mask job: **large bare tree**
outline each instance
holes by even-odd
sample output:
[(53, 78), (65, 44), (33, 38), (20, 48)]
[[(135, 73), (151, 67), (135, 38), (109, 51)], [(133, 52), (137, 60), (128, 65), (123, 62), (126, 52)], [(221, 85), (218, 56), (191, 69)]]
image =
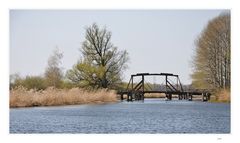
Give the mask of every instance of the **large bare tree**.
[(193, 62), (194, 71), (192, 75), (193, 83), (194, 86), (200, 88), (210, 88), (214, 89), (219, 88), (230, 88), (231, 78), (231, 71), (230, 67), (231, 63), (231, 54), (230, 56), (231, 48), (230, 50), (231, 45), (231, 41), (230, 32), (231, 32), (230, 25), (230, 13), (223, 13), (210, 21), (206, 27), (202, 32), (199, 37), (196, 41), (196, 51), (195, 56)]
[(93, 87), (102, 88), (112, 88), (122, 81), (121, 80), (122, 73), (127, 66), (128, 54), (126, 50), (122, 51), (118, 50), (118, 48), (111, 43), (112, 34), (105, 28), (100, 29), (98, 25), (95, 23), (86, 28), (85, 40), (82, 44), (82, 48), (80, 50), (82, 54), (82, 58), (72, 69), (67, 72), (67, 77), (72, 81), (81, 85), (89, 86)]

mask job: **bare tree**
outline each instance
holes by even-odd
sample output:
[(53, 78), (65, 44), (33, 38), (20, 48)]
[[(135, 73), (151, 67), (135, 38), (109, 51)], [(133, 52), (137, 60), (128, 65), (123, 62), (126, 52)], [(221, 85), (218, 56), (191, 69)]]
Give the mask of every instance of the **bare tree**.
[(121, 81), (121, 77), (123, 70), (127, 67), (128, 55), (126, 51), (119, 51), (117, 47), (112, 44), (111, 41), (112, 34), (104, 28), (100, 29), (97, 24), (94, 23), (89, 27), (86, 28), (86, 32), (85, 39), (80, 50), (84, 58), (78, 62), (73, 68), (67, 72), (67, 76), (70, 80), (79, 84), (89, 86), (103, 88), (110, 88), (115, 86)]
[(50, 56), (48, 60), (48, 65), (45, 72), (45, 76), (46, 82), (48, 86), (53, 86), (59, 88), (61, 84), (61, 81), (63, 77), (63, 74), (60, 66), (62, 57), (63, 57), (63, 53), (60, 52), (58, 48), (57, 48), (53, 51), (53, 55)]
[(231, 62), (230, 49), (231, 46), (230, 41), (231, 41), (230, 36), (230, 13), (223, 13), (209, 22), (207, 26), (196, 41), (196, 53), (193, 61), (194, 73), (192, 74), (193, 84), (195, 87), (202, 88), (230, 88), (230, 83), (231, 71), (230, 66)]

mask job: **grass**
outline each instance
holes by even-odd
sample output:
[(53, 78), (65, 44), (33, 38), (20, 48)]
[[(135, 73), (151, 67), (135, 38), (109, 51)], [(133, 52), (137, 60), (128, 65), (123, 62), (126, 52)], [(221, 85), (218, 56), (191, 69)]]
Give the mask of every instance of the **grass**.
[(230, 90), (223, 89), (217, 92), (213, 95), (212, 94), (210, 102), (219, 102), (226, 103), (230, 103), (231, 100), (230, 95)]
[(48, 88), (45, 90), (38, 91), (34, 90), (26, 90), (28, 89), (21, 87), (16, 88), (10, 91), (10, 108), (23, 107), (44, 106), (53, 106), (66, 105), (87, 104), (105, 103), (110, 102), (117, 102), (117, 96), (115, 92), (113, 91), (109, 91), (105, 89), (97, 90), (93, 91), (89, 91), (78, 88), (66, 89), (62, 89)]

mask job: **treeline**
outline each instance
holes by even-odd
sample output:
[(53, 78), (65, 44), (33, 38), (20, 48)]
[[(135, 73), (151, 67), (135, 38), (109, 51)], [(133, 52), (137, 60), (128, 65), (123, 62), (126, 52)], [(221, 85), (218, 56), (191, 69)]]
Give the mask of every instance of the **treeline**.
[(10, 89), (14, 89), (18, 87), (23, 87), (29, 90), (32, 89), (40, 90), (44, 90), (48, 87), (62, 88), (66, 88), (70, 89), (71, 88), (76, 87), (76, 86), (66, 79), (62, 70), (61, 65), (61, 60), (63, 56), (63, 53), (60, 52), (58, 48), (56, 48), (53, 52), (53, 54), (49, 57), (48, 61), (48, 65), (45, 70), (45, 73), (41, 76), (30, 76), (22, 77), (18, 74), (16, 74), (10, 75)]
[(105, 27), (101, 28), (95, 23), (91, 24), (93, 25), (86, 27), (85, 39), (82, 43), (80, 50), (81, 59), (74, 64), (72, 69), (70, 69), (64, 74), (61, 67), (61, 61), (64, 55), (57, 48), (48, 59), (48, 65), (43, 76), (31, 76), (21, 77), (16, 74), (10, 76), (10, 88), (12, 89), (17, 87), (22, 86), (28, 89), (34, 89), (38, 90), (45, 89), (48, 87), (63, 88), (69, 88), (78, 87), (90, 89), (97, 89), (101, 88), (116, 89), (121, 87), (122, 81), (122, 72), (127, 68), (128, 56), (127, 50), (122, 51), (117, 48), (111, 41), (112, 34)]
[(193, 79), (192, 85), (197, 88), (212, 89), (210, 90), (218, 91), (224, 89), (229, 90), (231, 85), (231, 35), (230, 20), (231, 18), (230, 13), (222, 13), (217, 17), (208, 22), (207, 26), (205, 28), (197, 39), (196, 42), (196, 48), (195, 55), (193, 61), (193, 66), (194, 70), (192, 76), (192, 81)]

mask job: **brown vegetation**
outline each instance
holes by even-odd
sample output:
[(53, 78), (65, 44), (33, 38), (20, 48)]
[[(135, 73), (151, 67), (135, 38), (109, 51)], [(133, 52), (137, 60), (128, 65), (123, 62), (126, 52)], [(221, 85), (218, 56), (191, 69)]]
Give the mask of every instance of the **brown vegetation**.
[(28, 89), (22, 87), (18, 87), (10, 91), (10, 106), (11, 108), (16, 107), (22, 107), (43, 106), (50, 106), (65, 105), (86, 104), (97, 103), (116, 102), (117, 100), (117, 96), (115, 92), (113, 91), (108, 91), (105, 89), (98, 90), (94, 91), (89, 91), (78, 88), (66, 89), (62, 89), (48, 88), (45, 90), (39, 90), (41, 91), (33, 90), (26, 90)]
[(147, 98), (165, 98), (166, 97), (165, 94), (161, 93), (148, 93), (144, 94), (144, 97)]
[(193, 66), (194, 70), (192, 76), (193, 81), (192, 85), (196, 88), (209, 89), (216, 89), (214, 90), (230, 88), (231, 86), (231, 21), (230, 23), (231, 18), (230, 13), (224, 13), (209, 21), (205, 29), (204, 29), (196, 40), (196, 48), (195, 55), (193, 59)]
[(212, 98), (211, 96), (211, 102), (225, 102), (230, 103), (231, 99), (230, 95), (230, 91), (226, 89), (223, 89), (219, 91), (214, 94)]

